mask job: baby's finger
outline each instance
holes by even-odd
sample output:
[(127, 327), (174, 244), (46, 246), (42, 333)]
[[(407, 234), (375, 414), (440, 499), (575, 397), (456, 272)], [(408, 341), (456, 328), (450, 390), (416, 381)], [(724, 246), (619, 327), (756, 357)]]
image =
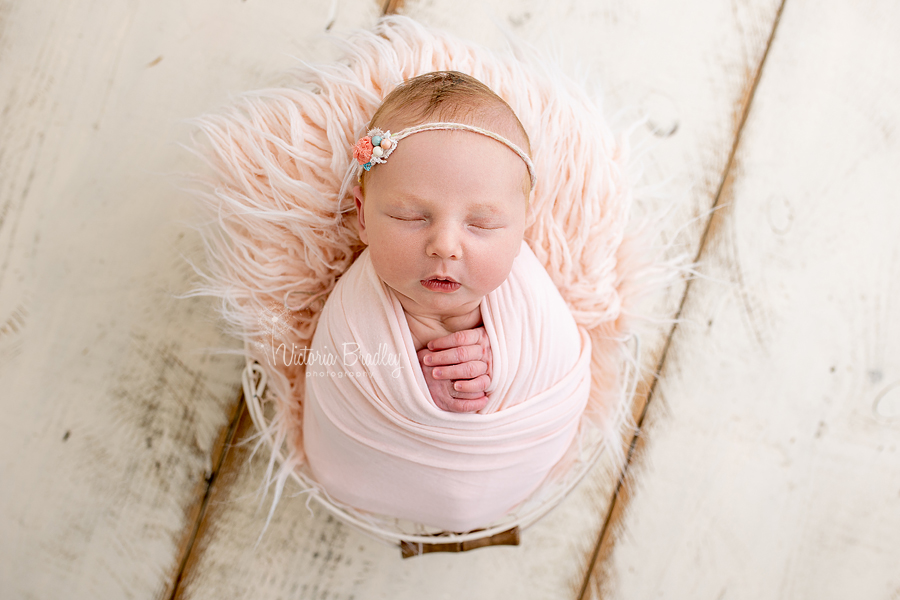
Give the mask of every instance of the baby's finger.
[(447, 410), (451, 412), (462, 413), (476, 412), (484, 408), (488, 404), (488, 399), (485, 395), (480, 398), (469, 400), (459, 400), (453, 402), (447, 406)]
[(478, 329), (462, 330), (436, 339), (429, 342), (427, 346), (429, 350), (435, 351), (442, 350), (459, 346), (467, 346), (476, 345), (481, 338), (483, 329), (478, 327)]
[(462, 398), (463, 394), (482, 393), (489, 387), (491, 380), (487, 375), (482, 375), (473, 379), (455, 381), (453, 385), (454, 392), (453, 396)]
[(435, 379), (448, 380), (468, 380), (486, 374), (488, 369), (487, 364), (482, 361), (470, 361), (464, 363), (438, 367), (432, 370), (432, 377)]
[(471, 361), (483, 360), (485, 353), (484, 348), (479, 345), (469, 345), (465, 346), (460, 346), (434, 352), (426, 351), (423, 361), (425, 365), (454, 365)]
[(456, 391), (454, 390), (451, 395), (452, 399), (463, 400), (468, 400), (477, 399), (483, 397), (484, 393), (480, 391), (480, 392), (465, 393)]

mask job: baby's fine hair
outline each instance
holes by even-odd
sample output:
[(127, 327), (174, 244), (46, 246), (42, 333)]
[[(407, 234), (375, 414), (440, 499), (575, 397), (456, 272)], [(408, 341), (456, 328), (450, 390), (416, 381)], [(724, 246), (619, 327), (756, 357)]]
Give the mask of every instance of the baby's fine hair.
[[(472, 76), (456, 71), (436, 71), (408, 79), (389, 93), (371, 119), (367, 129), (376, 127), (397, 131), (404, 128), (425, 123), (441, 121), (458, 122), (491, 130), (509, 139), (530, 155), (531, 151), (529, 137), (510, 105), (484, 84)], [(363, 186), (366, 178), (365, 171), (362, 175)]]

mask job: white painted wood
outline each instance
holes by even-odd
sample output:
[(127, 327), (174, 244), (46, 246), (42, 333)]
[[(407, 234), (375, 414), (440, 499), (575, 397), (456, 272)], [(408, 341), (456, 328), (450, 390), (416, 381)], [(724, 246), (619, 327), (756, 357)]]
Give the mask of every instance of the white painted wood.
[(640, 455), (628, 479), (629, 500), (624, 504), (607, 557), (594, 572), (593, 598), (847, 599), (893, 600), (900, 596), (900, 241), (897, 235), (900, 222), (900, 42), (900, 6), (887, 0), (853, 3), (788, 0), (742, 138), (726, 199), (731, 207), (717, 216), (704, 258), (707, 274), (716, 281), (697, 281), (690, 290), (684, 316), (667, 357), (662, 394), (652, 401)]
[[(271, 498), (261, 501), (259, 486), (267, 457), (259, 454), (248, 464), (252, 441), (229, 454), (214, 488), (213, 499), (178, 598), (392, 598), (539, 598), (574, 597), (582, 583), (580, 573), (568, 580), (559, 576), (572, 570), (552, 560), (559, 555), (578, 560), (587, 549), (578, 535), (560, 536), (558, 529), (572, 533), (602, 511), (595, 505), (595, 498), (605, 498), (609, 490), (595, 489), (587, 482), (588, 493), (573, 494), (538, 527), (526, 531), (526, 544), (516, 547), (495, 547), (457, 554), (430, 554), (403, 560), (399, 548), (372, 539), (349, 528), (312, 502), (307, 510), (303, 496), (287, 497), (280, 502), (267, 529), (263, 532)], [(239, 433), (244, 441), (252, 431), (252, 425), (247, 417)], [(611, 479), (595, 473), (594, 482)]]
[[(637, 7), (620, 3), (599, 6), (592, 2), (492, 2), (486, 10), (478, 2), (407, 3), (407, 14), (495, 47), (502, 46), (502, 36), (487, 17), (492, 13), (541, 48), (558, 46), (562, 52), (585, 59), (587, 81), (605, 86), (610, 115), (623, 111), (619, 124), (624, 129), (646, 104), (657, 128), (669, 133), (678, 124), (673, 134), (656, 138), (654, 152), (644, 160), (651, 183), (672, 175), (670, 189), (683, 191), (668, 233), (709, 209), (725, 167), (747, 90), (764, 50), (778, 5), (775, 1), (733, 8), (716, 2), (667, 3), (660, 0)], [(317, 509), (311, 518), (298, 497), (283, 500), (258, 548), (253, 548), (264, 524), (268, 506), (256, 509), (264, 464), (258, 461), (246, 469), (242, 459), (229, 458), (187, 573), (182, 598), (213, 598), (320, 597), (337, 598), (577, 598), (616, 482), (616, 472), (608, 462), (601, 463), (571, 497), (540, 524), (525, 532), (522, 547), (483, 549), (463, 554), (428, 555), (401, 561), (398, 549), (382, 546), (331, 520)], [(648, 333), (646, 365), (654, 368), (669, 327), (661, 326)], [(684, 246), (692, 255), (698, 248), (704, 217), (684, 233)], [(664, 309), (672, 315), (681, 297), (675, 289)], [(646, 128), (635, 137), (652, 135)]]
[[(265, 85), (298, 54), (312, 54), (312, 36), (324, 28), (330, 4), (319, 2), (216, 2), (51, 0), (4, 2), (0, 8), (0, 406), (4, 428), (0, 441), (0, 598), (167, 598), (210, 474), (214, 449), (237, 404), (241, 363), (233, 357), (209, 355), (205, 348), (237, 346), (220, 333), (210, 301), (174, 299), (189, 288), (193, 273), (181, 256), (200, 259), (199, 237), (181, 223), (192, 217), (191, 202), (172, 174), (199, 168), (174, 142), (187, 140), (188, 127), (179, 121), (223, 104), (229, 94)], [(343, 3), (337, 16), (339, 26), (373, 21), (369, 3)]]

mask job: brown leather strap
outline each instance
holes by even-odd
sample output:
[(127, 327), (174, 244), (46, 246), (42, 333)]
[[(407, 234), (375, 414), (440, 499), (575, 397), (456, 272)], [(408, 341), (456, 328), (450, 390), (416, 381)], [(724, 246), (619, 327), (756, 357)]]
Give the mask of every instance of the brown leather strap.
[[(496, 534), (492, 536), (461, 542), (437, 543), (420, 543), (401, 541), (400, 545), (402, 557), (407, 558), (427, 553), (442, 552), (463, 552), (478, 548), (495, 545), (519, 545), (520, 537), (518, 525), (508, 530)], [(438, 539), (443, 534), (435, 534)]]

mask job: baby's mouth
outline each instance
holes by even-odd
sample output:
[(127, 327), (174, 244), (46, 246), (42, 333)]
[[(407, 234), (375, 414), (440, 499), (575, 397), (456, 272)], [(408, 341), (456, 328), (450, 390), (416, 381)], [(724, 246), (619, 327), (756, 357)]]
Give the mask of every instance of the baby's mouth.
[(437, 292), (442, 292), (446, 293), (453, 292), (460, 288), (461, 284), (450, 278), (445, 278), (435, 277), (419, 281), (421, 285), (430, 291)]

